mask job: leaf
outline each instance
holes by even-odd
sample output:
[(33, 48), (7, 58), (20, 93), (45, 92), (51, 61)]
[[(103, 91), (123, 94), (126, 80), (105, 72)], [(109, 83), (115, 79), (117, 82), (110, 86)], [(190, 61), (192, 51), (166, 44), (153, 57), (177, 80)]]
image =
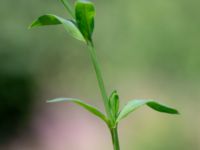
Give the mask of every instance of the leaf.
[(116, 120), (117, 114), (118, 116), (119, 106), (119, 97), (116, 90), (114, 91), (113, 91), (109, 98), (109, 104), (111, 111), (112, 109), (112, 114)]
[(37, 27), (49, 25), (58, 25), (62, 24), (67, 32), (72, 36), (77, 39), (81, 41), (85, 41), (84, 38), (74, 22), (73, 21), (64, 19), (55, 15), (49, 14), (41, 16), (30, 25), (29, 28), (30, 29), (34, 27)]
[(116, 122), (118, 123), (120, 120), (124, 118), (132, 112), (136, 110), (138, 108), (146, 104), (146, 105), (155, 110), (161, 112), (171, 114), (179, 114), (179, 112), (175, 109), (159, 103), (155, 101), (151, 100), (133, 100), (129, 102), (128, 103), (124, 108), (123, 108), (119, 114), (119, 115)]
[(95, 12), (95, 8), (93, 3), (85, 0), (80, 0), (76, 2), (75, 9), (75, 14), (78, 27), (81, 32), (87, 41), (91, 41), (92, 39), (92, 35), (94, 28), (94, 20)]
[(64, 6), (73, 18), (75, 18), (75, 15), (73, 9), (68, 0), (60, 0)]
[(93, 114), (100, 118), (108, 124), (108, 120), (106, 116), (96, 108), (95, 107), (85, 103), (85, 102), (82, 101), (78, 99), (72, 98), (59, 98), (55, 99), (46, 101), (49, 103), (62, 102), (72, 102), (77, 104), (81, 106)]

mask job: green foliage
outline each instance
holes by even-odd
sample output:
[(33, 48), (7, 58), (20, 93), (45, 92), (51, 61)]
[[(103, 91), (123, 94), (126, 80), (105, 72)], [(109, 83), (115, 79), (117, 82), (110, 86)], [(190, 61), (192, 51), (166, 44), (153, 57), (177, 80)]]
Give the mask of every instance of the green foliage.
[[(108, 98), (103, 80), (98, 62), (92, 38), (92, 35), (94, 30), (94, 26), (95, 8), (93, 3), (89, 1), (84, 0), (80, 0), (76, 1), (74, 11), (71, 6), (67, 0), (61, 0), (61, 1), (73, 18), (73, 21), (64, 19), (60, 17), (53, 15), (45, 15), (40, 17), (35, 21), (31, 24), (30, 28), (35, 27), (49, 25), (54, 25), (63, 24), (68, 33), (77, 39), (82, 41), (86, 41), (87, 46), (88, 46), (93, 65), (95, 70), (98, 82), (103, 99), (107, 115), (107, 117), (96, 108), (90, 105), (89, 105), (78, 99), (68, 98), (60, 98), (48, 101), (49, 102), (62, 102), (66, 101), (75, 103), (83, 107), (90, 112), (95, 115), (102, 119), (108, 126), (111, 132), (113, 144), (115, 150), (120, 150), (118, 138), (117, 128), (119, 121), (141, 106), (146, 105), (155, 110), (161, 112), (171, 114), (178, 114), (178, 111), (173, 108), (164, 105), (159, 103), (152, 100), (136, 100), (130, 101), (119, 113), (119, 97), (116, 91), (112, 92), (109, 98)], [(73, 16), (75, 11), (75, 17)]]
[(109, 98), (109, 105), (112, 115), (114, 119), (115, 121), (118, 115), (119, 107), (119, 97), (117, 93), (117, 91), (113, 91)]
[(155, 110), (161, 112), (171, 114), (179, 114), (177, 110), (168, 106), (161, 104), (153, 100), (131, 100), (133, 101), (129, 101), (127, 105), (123, 108), (119, 114), (119, 115), (116, 121), (117, 123), (122, 119), (129, 115), (130, 113), (134, 111), (140, 107), (144, 105), (146, 105)]
[(100, 118), (108, 124), (108, 121), (106, 117), (103, 113), (93, 106), (90, 105), (85, 103), (85, 102), (82, 101), (78, 99), (72, 98), (57, 98), (55, 99), (46, 101), (49, 103), (62, 102), (72, 102), (77, 104), (81, 106), (93, 114)]
[(37, 27), (41, 26), (52, 25), (57, 25), (62, 24), (68, 33), (75, 38), (81, 41), (93, 42), (92, 41), (92, 35), (94, 28), (94, 23), (95, 9), (93, 3), (92, 3), (88, 1), (80, 0), (76, 2), (75, 9), (75, 15), (74, 17), (74, 12), (71, 6), (67, 0), (61, 0), (61, 1), (67, 10), (75, 20), (74, 21), (66, 19), (64, 19), (55, 15), (49, 14), (41, 16), (32, 23), (29, 28)]
[(92, 3), (88, 1), (80, 0), (76, 2), (75, 8), (75, 12), (77, 24), (81, 32), (87, 41), (92, 41), (92, 35), (94, 28), (94, 23), (95, 9), (93, 3)]
[(82, 35), (76, 25), (72, 20), (67, 20), (62, 18), (55, 15), (48, 14), (46, 15), (41, 16), (31, 24), (29, 28), (44, 26), (51, 25), (57, 25), (62, 24), (67, 32), (72, 36), (77, 39), (81, 41), (85, 41)]

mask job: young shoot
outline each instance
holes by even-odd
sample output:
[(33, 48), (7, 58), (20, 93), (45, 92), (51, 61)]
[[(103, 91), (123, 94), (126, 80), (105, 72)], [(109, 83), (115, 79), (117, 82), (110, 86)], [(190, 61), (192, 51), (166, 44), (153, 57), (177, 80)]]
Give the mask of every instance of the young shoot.
[(64, 6), (71, 17), (71, 18), (67, 19), (51, 14), (42, 15), (32, 23), (29, 27), (30, 28), (43, 26), (54, 25), (62, 25), (69, 35), (82, 42), (87, 45), (88, 49), (91, 59), (96, 75), (97, 80), (102, 97), (103, 102), (105, 107), (106, 114), (102, 113), (99, 109), (93, 106), (88, 104), (83, 101), (76, 98), (59, 98), (47, 101), (50, 103), (61, 102), (71, 102), (79, 105), (87, 110), (94, 115), (98, 117), (105, 122), (109, 129), (111, 134), (113, 146), (114, 150), (120, 150), (118, 135), (118, 125), (122, 119), (126, 117), (137, 109), (144, 105), (145, 105), (159, 112), (171, 114), (178, 114), (178, 111), (175, 109), (155, 101), (151, 99), (134, 100), (130, 100), (125, 106), (120, 109), (120, 100), (117, 91), (113, 91), (108, 97), (105, 87), (104, 82), (99, 64), (96, 53), (95, 47), (93, 41), (92, 35), (94, 30), (95, 7), (93, 3), (87, 0), (77, 0), (75, 3), (74, 8), (68, 0), (60, 0)]

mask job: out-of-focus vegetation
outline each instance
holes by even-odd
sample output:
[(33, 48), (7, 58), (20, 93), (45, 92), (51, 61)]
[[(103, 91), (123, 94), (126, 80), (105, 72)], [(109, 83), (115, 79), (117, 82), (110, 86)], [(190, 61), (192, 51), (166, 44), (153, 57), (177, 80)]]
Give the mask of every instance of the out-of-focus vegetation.
[[(95, 43), (102, 66), (109, 93), (113, 88), (117, 89), (124, 103), (131, 98), (154, 98), (176, 106), (181, 111), (181, 116), (173, 118), (154, 113), (146, 109), (146, 111), (140, 110), (131, 118), (124, 121), (121, 125), (122, 148), (128, 150), (133, 148), (143, 150), (166, 150), (170, 149), (195, 150), (200, 149), (200, 131), (199, 126), (200, 90), (200, 61), (199, 57), (200, 43), (200, 21), (199, 17), (200, 11), (200, 1), (192, 0), (170, 0), (166, 1), (162, 0), (124, 0), (104, 0), (95, 1), (97, 10), (96, 30), (94, 34)], [(14, 124), (29, 113), (30, 103), (34, 98), (32, 88), (36, 82), (40, 91), (40, 95), (35, 100), (45, 100), (49, 98), (62, 96), (71, 97), (78, 96), (84, 99), (99, 99), (100, 97), (95, 77), (85, 46), (68, 36), (61, 27), (29, 30), (27, 28), (31, 21), (41, 14), (53, 12), (61, 16), (66, 17), (66, 11), (58, 0), (48, 0), (44, 1), (38, 0), (31, 1), (19, 0), (16, 2), (12, 0), (4, 0), (0, 2), (0, 15), (1, 19), (0, 36), (0, 91), (0, 113), (0, 136), (11, 133), (8, 128), (14, 129)], [(19, 119), (8, 112), (18, 110), (22, 115), (17, 115)], [(4, 89), (8, 94), (2, 98)], [(100, 105), (97, 101), (91, 101), (92, 103)], [(6, 85), (10, 85), (8, 89)], [(15, 99), (12, 98), (16, 95)]]
[(0, 123), (0, 134), (1, 132), (0, 139), (0, 143), (2, 143), (6, 141), (14, 135), (17, 134), (17, 129), (24, 127), (25, 127), (30, 117), (31, 107), (32, 109), (31, 104), (33, 104), (34, 91), (34, 83), (33, 79), (26, 74), (16, 74), (12, 72), (12, 74), (6, 73), (1, 72), (0, 75)]

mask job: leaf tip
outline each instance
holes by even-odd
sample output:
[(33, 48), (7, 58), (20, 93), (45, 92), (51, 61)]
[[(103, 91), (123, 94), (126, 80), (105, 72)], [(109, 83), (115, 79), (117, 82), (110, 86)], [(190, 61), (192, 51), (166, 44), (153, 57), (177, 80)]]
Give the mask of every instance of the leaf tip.
[(27, 27), (28, 30), (32, 29), (33, 25), (32, 27), (32, 24)]
[(38, 23), (38, 20), (33, 21), (28, 27), (28, 31), (29, 30), (38, 25), (39, 21)]
[(32, 29), (33, 28), (35, 23), (37, 22), (35, 21), (34, 21), (28, 26), (28, 30)]
[(174, 115), (181, 115), (181, 113), (177, 110), (175, 108), (174, 113)]

